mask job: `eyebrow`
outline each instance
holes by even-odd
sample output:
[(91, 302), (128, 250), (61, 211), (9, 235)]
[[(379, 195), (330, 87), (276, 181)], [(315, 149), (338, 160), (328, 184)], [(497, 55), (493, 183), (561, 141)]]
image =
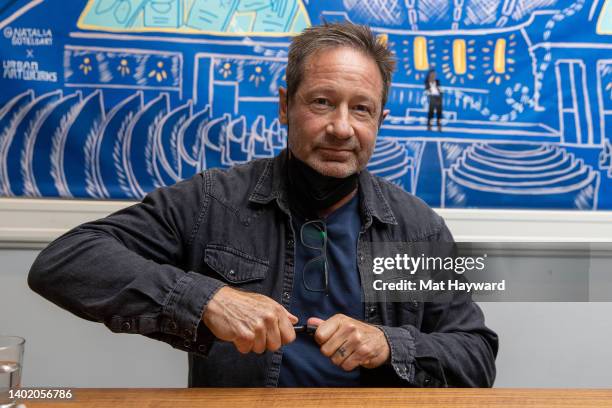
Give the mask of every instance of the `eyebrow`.
[[(311, 96), (318, 93), (325, 93), (338, 94), (338, 92), (332, 88), (324, 86), (320, 86), (309, 89), (303, 93), (307, 96)], [(376, 104), (376, 99), (364, 93), (359, 93), (352, 96), (351, 99), (356, 99), (365, 100), (371, 103)]]

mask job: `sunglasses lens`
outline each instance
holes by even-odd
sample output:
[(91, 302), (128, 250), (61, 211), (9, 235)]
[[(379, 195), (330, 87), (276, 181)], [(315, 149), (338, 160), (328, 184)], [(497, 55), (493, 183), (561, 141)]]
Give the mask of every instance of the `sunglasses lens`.
[(302, 240), (304, 245), (310, 248), (319, 249), (323, 249), (326, 236), (325, 238), (325, 232), (322, 225), (318, 223), (308, 223), (303, 225), (302, 232)]
[(303, 282), (306, 288), (311, 291), (325, 291), (327, 286), (326, 281), (326, 270), (325, 259), (322, 257), (317, 257), (307, 262), (304, 267), (303, 274)]

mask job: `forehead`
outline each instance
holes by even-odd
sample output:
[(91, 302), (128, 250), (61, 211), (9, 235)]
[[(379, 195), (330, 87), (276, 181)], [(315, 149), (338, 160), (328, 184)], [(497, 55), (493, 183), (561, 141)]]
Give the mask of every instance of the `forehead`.
[(336, 47), (323, 49), (312, 54), (307, 58), (304, 64), (302, 80), (300, 86), (300, 91), (308, 91), (314, 88), (345, 88), (344, 91), (362, 92), (371, 93), (378, 99), (382, 93), (383, 85), (382, 75), (376, 63), (372, 58), (357, 50), (346, 47)]

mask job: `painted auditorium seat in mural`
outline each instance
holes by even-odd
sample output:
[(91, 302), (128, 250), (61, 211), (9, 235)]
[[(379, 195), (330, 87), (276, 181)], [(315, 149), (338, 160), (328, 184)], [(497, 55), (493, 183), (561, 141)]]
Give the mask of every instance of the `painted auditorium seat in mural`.
[[(381, 41), (395, 53), (398, 63), (389, 95), (390, 114), (383, 123), (368, 169), (435, 206), (459, 208), (548, 208), (586, 210), (612, 209), (612, 44), (612, 0), (340, 0), (320, 1), (276, 0), (83, 0), (66, 3), (58, 0), (10, 0), (0, 11), (0, 52), (3, 62), (0, 102), (0, 194), (4, 196), (77, 197), (101, 199), (138, 199), (155, 187), (172, 184), (207, 168), (222, 167), (278, 154), (286, 145), (286, 130), (277, 120), (279, 86), (283, 87), (289, 38), (307, 27), (325, 21), (349, 21), (369, 25)], [(424, 88), (425, 74), (435, 68), (443, 90), (442, 132), (427, 130), (427, 98)]]

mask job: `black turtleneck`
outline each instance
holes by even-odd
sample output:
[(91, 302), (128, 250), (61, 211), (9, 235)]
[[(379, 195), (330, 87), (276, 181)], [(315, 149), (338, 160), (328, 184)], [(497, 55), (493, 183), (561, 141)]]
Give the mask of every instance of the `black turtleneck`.
[(323, 175), (318, 172), (300, 160), (288, 150), (287, 168), (288, 174), (288, 184), (290, 195), (290, 204), (292, 208), (297, 211), (303, 216), (307, 218), (318, 218), (317, 212), (330, 207), (348, 195), (358, 187), (358, 172), (344, 178), (339, 178)]

